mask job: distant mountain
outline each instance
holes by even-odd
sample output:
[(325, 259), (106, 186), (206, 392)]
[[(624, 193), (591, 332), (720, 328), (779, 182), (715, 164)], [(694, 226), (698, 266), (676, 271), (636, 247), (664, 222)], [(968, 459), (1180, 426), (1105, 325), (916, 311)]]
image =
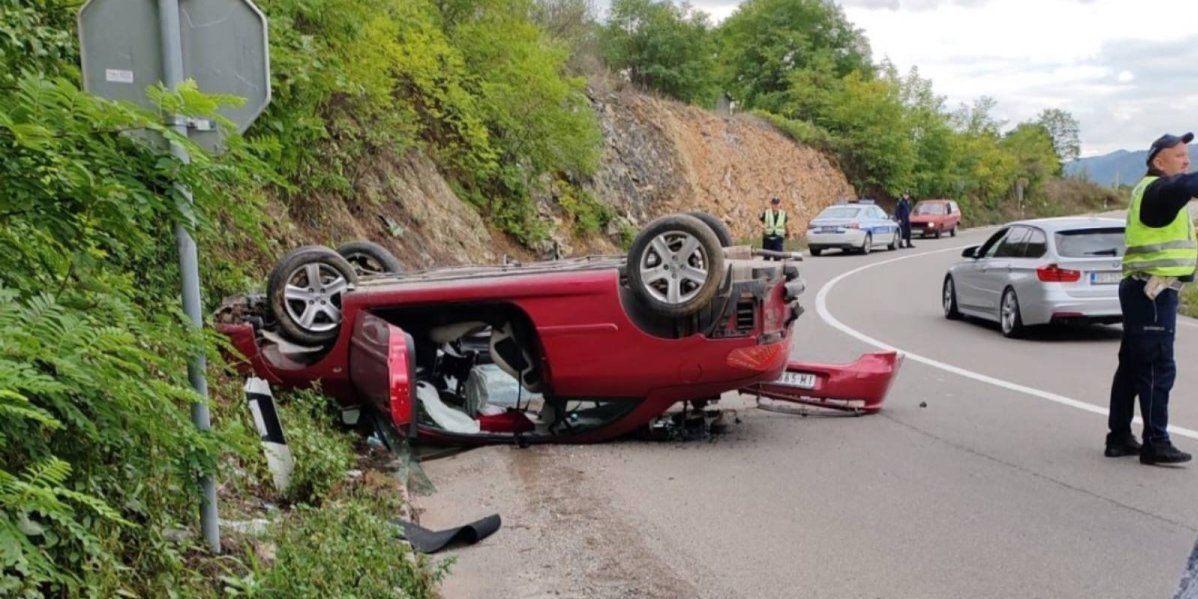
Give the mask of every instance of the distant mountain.
[[(1132, 184), (1144, 175), (1146, 168), (1145, 162), (1147, 154), (1146, 150), (1136, 151), (1118, 150), (1106, 155), (1084, 158), (1068, 163), (1064, 167), (1065, 174), (1070, 175), (1084, 174), (1090, 180), (1100, 185), (1111, 186), (1115, 184), (1116, 180), (1121, 184), (1127, 185)], [(1190, 145), (1189, 150), (1192, 163), (1198, 166), (1198, 145)]]

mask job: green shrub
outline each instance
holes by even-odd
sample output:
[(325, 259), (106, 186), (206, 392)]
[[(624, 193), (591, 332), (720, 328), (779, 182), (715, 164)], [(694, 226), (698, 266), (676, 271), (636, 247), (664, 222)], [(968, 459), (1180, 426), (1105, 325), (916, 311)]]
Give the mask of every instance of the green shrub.
[(285, 498), (294, 503), (321, 504), (334, 488), (345, 478), (346, 472), (353, 463), (352, 438), (348, 435), (337, 431), (330, 412), (328, 399), (313, 392), (290, 393), (279, 405), (280, 418), (284, 425), (288, 444), (295, 462), (288, 486), (284, 493)]
[(610, 205), (597, 200), (593, 194), (586, 190), (576, 187), (565, 181), (558, 180), (553, 183), (554, 193), (563, 209), (573, 220), (575, 232), (584, 235), (601, 233), (614, 216), (614, 210)]
[(273, 527), (271, 539), (275, 545), (276, 560), (272, 566), (253, 561), (250, 573), (243, 577), (226, 579), (228, 594), (232, 596), (288, 599), (296, 597), (356, 597), (363, 598), (388, 597), (435, 598), (435, 586), (446, 573), (450, 562), (444, 562), (430, 572), (425, 558), (416, 556), (401, 539), (402, 529), (390, 520), (387, 513), (361, 499), (322, 507), (301, 506)]

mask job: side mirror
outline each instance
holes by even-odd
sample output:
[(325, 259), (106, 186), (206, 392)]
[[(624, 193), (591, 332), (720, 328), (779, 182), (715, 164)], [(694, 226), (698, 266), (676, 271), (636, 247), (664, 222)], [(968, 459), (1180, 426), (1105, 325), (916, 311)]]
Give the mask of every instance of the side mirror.
[(980, 246), (971, 246), (962, 251), (961, 256), (965, 258), (977, 258), (976, 253)]

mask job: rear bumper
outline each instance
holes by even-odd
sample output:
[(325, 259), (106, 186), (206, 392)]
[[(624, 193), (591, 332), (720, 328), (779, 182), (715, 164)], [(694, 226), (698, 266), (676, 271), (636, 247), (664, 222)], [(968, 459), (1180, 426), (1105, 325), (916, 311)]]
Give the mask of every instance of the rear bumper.
[(1023, 323), (1029, 325), (1078, 322), (1113, 323), (1121, 322), (1122, 314), (1117, 293), (1117, 286), (1112, 286), (1110, 294), (1097, 297), (1076, 297), (1061, 289), (1044, 289), (1038, 298), (1021, 299), (1020, 306)]
[(903, 361), (903, 354), (890, 351), (862, 355), (856, 361), (846, 364), (823, 364), (788, 361), (785, 372), (790, 380), (781, 379), (741, 388), (741, 392), (771, 399), (857, 413), (874, 413), (879, 411)]

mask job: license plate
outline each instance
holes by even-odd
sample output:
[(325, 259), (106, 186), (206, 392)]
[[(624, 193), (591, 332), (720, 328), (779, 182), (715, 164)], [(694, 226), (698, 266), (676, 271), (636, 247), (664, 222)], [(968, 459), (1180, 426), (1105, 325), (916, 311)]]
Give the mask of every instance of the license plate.
[(1090, 280), (1091, 284), (1096, 285), (1116, 284), (1120, 282), (1121, 278), (1121, 272), (1117, 271), (1112, 272), (1090, 272)]
[(839, 228), (835, 227), (822, 227), (818, 230), (823, 233), (835, 233), (839, 232)]
[(776, 382), (780, 384), (797, 387), (805, 389), (813, 389), (816, 384), (816, 375), (811, 373), (783, 372), (780, 378)]

